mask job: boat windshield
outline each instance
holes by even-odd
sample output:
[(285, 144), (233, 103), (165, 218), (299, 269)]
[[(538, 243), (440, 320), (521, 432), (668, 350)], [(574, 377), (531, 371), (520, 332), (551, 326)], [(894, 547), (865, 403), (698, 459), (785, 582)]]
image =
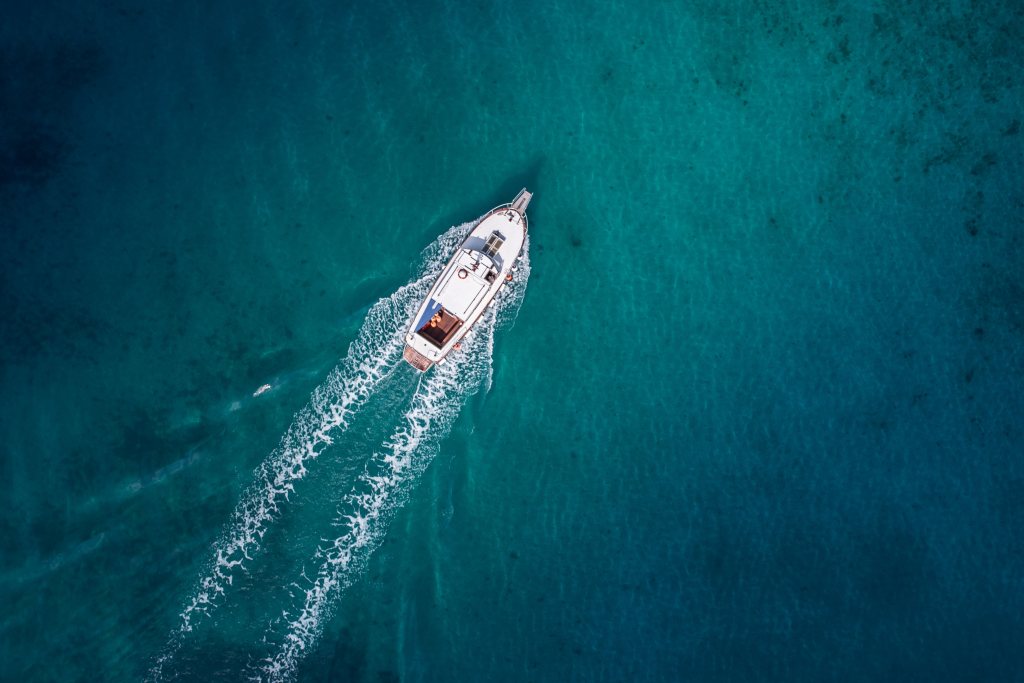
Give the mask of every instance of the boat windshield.
[(492, 257), (496, 255), (506, 239), (499, 231), (494, 230), (486, 241), (482, 252), (486, 255)]

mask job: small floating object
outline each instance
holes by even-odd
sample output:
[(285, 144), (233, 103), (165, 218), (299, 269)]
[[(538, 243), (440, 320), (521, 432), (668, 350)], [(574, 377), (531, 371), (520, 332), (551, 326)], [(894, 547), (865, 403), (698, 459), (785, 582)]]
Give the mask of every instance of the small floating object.
[(511, 281), (512, 279), (512, 273), (510, 272), (506, 275), (505, 280), (507, 281)]
[(257, 397), (271, 390), (272, 388), (270, 384), (265, 384), (260, 387), (257, 390), (253, 395), (253, 397)]
[(461, 344), (460, 343), (456, 343), (453, 348), (457, 351), (458, 350), (460, 350), (461, 346)]

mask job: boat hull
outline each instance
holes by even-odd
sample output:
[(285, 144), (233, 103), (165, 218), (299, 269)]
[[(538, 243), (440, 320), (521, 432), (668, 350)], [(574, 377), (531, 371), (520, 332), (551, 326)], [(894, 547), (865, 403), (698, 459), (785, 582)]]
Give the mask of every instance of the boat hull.
[(447, 263), (411, 322), (405, 337), (404, 361), (424, 373), (433, 365), (443, 363), (494, 302), (494, 298), (511, 279), (513, 269), (523, 247), (527, 230), (526, 207), (533, 196), (524, 189), (512, 203), (502, 205), (489, 212), (469, 234)]

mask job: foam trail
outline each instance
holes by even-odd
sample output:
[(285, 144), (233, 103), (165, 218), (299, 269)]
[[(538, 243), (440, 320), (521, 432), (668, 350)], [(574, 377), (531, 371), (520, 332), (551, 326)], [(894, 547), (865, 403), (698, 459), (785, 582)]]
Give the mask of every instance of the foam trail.
[[(404, 326), (412, 316), (452, 251), (480, 219), (449, 229), (423, 251), (420, 265), (413, 281), (371, 306), (356, 339), (350, 345), (346, 356), (314, 392), (308, 405), (296, 414), (280, 445), (255, 471), (254, 482), (240, 498), (224, 536), (214, 546), (214, 556), (180, 614), (179, 635), (192, 631), (197, 623), (196, 617), (208, 613), (232, 582), (233, 572), (244, 569), (244, 562), (250, 561), (269, 525), (294, 489), (294, 483), (306, 476), (307, 465), (347, 427), (351, 417), (373, 394), (383, 380), (394, 371), (402, 353)], [(171, 638), (171, 653), (161, 656), (150, 677), (159, 679), (162, 666), (173, 654), (175, 638)]]
[(380, 543), (396, 510), (403, 505), (415, 483), (434, 457), (439, 443), (449, 432), (466, 398), (484, 385), (490, 386), (495, 328), (513, 325), (523, 299), (530, 270), (527, 241), (516, 282), (501, 292), (494, 307), (488, 311), (463, 342), (463, 352), (451, 354), (444, 365), (436, 366), (421, 379), (410, 408), (381, 452), (375, 453), (344, 504), (348, 511), (341, 514), (336, 524), (348, 530), (317, 554), (323, 559), (313, 586), (304, 592), (304, 603), (298, 616), (288, 623), (288, 632), (278, 653), (264, 661), (258, 680), (283, 681), (291, 679), (302, 656), (314, 646), (341, 592), (353, 583), (364, 569), (373, 549)]
[(404, 417), (404, 422), (384, 445), (386, 450), (374, 454), (344, 505), (350, 510), (337, 521), (348, 530), (327, 549), (321, 549), (324, 558), (312, 587), (305, 592), (304, 604), (298, 617), (288, 623), (288, 634), (280, 652), (265, 663), (264, 672), (270, 681), (287, 680), (302, 653), (314, 644), (339, 592), (350, 585), (364, 567), (372, 550), (386, 533), (388, 524), (396, 509), (405, 502), (413, 484), (432, 459), (432, 446), (447, 433), (461, 406), (461, 398), (480, 386), (490, 362), (486, 340), (492, 334), (493, 314), (473, 331), (473, 340), (464, 343), (460, 360), (451, 359), (422, 378), (411, 407)]

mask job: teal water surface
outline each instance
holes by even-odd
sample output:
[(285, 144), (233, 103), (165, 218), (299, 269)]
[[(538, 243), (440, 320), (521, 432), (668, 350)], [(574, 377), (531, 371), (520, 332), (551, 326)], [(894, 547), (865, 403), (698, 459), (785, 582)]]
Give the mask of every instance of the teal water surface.
[[(1024, 283), (1023, 10), (1014, 2), (812, 2), (230, 3), (71, 3), (57, 1), (6, 7), (0, 20), (0, 361), (0, 679), (15, 681), (487, 681), (1023, 680), (1024, 524)], [(401, 362), (399, 334), (452, 248), (480, 215), (530, 188), (530, 241), (517, 277), (456, 360), (423, 376)]]

